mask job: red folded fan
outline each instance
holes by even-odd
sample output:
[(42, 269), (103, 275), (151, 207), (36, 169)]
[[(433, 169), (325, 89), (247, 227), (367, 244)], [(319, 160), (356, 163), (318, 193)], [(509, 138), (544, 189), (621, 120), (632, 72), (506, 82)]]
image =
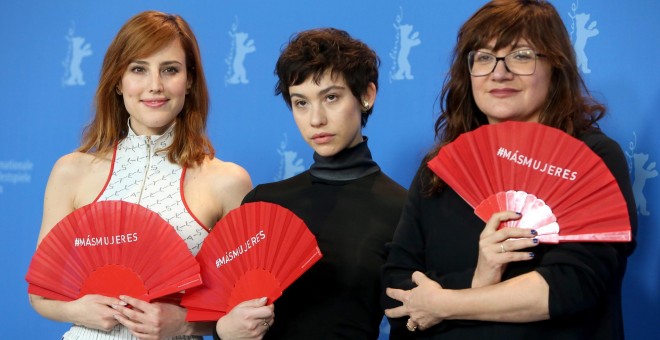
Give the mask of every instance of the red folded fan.
[(52, 299), (67, 301), (75, 300), (87, 294), (98, 294), (108, 296), (128, 295), (148, 301), (202, 284), (199, 265), (185, 243), (171, 225), (154, 212), (139, 205), (121, 201), (101, 201), (79, 208), (58, 222), (40, 243), (31, 261), (26, 277), (29, 293)]
[(571, 241), (627, 242), (631, 240), (630, 221), (626, 202), (614, 177), (600, 157), (593, 152), (586, 144), (560, 130), (537, 123), (505, 122), (481, 126), (475, 130), (461, 135), (456, 140), (441, 148), (437, 156), (428, 163), (429, 168), (461, 196), (482, 220), (487, 221), (494, 212), (506, 210), (522, 212), (521, 220), (507, 222), (502, 226), (532, 228), (539, 230), (540, 241), (552, 243)]
[(315, 238), (302, 220), (289, 210), (276, 204), (264, 202), (254, 202), (245, 204), (229, 213), (217, 223), (205, 240), (196, 258), (200, 264), (204, 285), (188, 291), (183, 296), (181, 305), (188, 309), (187, 321), (215, 321), (230, 311), (236, 305), (246, 300), (267, 297), (270, 304), (277, 299), (287, 287), (322, 257)]

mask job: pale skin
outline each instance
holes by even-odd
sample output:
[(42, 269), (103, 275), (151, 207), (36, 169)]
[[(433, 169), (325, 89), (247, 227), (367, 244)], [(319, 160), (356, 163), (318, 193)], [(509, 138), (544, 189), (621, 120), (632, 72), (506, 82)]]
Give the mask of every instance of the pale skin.
[[(457, 319), (502, 322), (531, 322), (549, 319), (549, 286), (540, 274), (534, 271), (503, 281), (502, 275), (508, 263), (531, 260), (534, 256), (526, 249), (538, 245), (535, 231), (516, 228), (497, 228), (501, 222), (521, 217), (516, 212), (504, 211), (493, 214), (480, 236), (478, 260), (470, 289), (455, 290), (445, 289), (419, 271), (412, 274), (412, 280), (418, 286), (410, 290), (387, 288), (386, 295), (401, 302), (402, 306), (385, 310), (385, 314), (390, 318), (409, 317), (407, 325), (410, 330), (424, 330), (446, 320)], [(498, 62), (493, 72), (486, 76), (471, 77), (472, 91), (478, 107), (486, 116), (491, 125), (508, 120), (538, 122), (540, 111), (546, 99), (550, 85), (551, 66), (543, 59), (537, 59), (535, 74), (524, 76), (516, 75), (508, 71), (502, 61)], [(502, 58), (513, 50), (532, 47), (528, 41), (522, 39), (515, 44), (497, 51), (488, 48), (480, 49)], [(495, 46), (495, 40), (488, 45)]]
[(334, 79), (327, 70), (316, 85), (311, 76), (301, 84), (289, 87), (293, 116), (297, 126), (304, 140), (320, 155), (326, 157), (332, 156), (347, 148), (352, 148), (363, 141), (361, 121), (361, 112), (366, 102), (370, 108), (376, 100), (376, 86), (370, 82), (359, 100), (355, 97), (346, 83), (343, 75), (337, 75)]
[[(30, 295), (30, 302), (37, 311), (45, 317), (56, 321), (72, 323), (90, 328), (109, 330), (119, 323), (125, 324), (139, 339), (158, 339), (174, 335), (211, 334), (213, 323), (189, 323), (185, 321), (186, 310), (176, 305), (158, 302), (149, 303), (130, 297), (124, 296), (120, 299), (98, 295), (87, 295), (79, 299), (69, 302), (46, 299), (35, 295)], [(111, 155), (95, 156), (78, 152), (74, 152), (59, 159), (53, 168), (46, 188), (42, 226), (39, 238), (39, 243), (56, 223), (74, 210), (92, 202), (101, 191), (110, 171)], [(192, 212), (206, 226), (213, 226), (220, 218), (239, 205), (243, 197), (252, 187), (249, 176), (245, 170), (235, 164), (214, 159), (207, 159), (199, 166), (188, 168), (184, 182), (184, 194)], [(130, 304), (134, 309), (125, 308)]]
[[(520, 76), (507, 71), (503, 61), (498, 62), (493, 72), (486, 76), (478, 77), (471, 77), (472, 92), (476, 103), (479, 108), (486, 116), (490, 124), (509, 120), (520, 121), (537, 122), (539, 114), (545, 103), (549, 91), (552, 71), (551, 67), (545, 58), (539, 57), (536, 61), (536, 69), (532, 75)], [(532, 44), (525, 39), (521, 39), (513, 45), (494, 52), (491, 48), (483, 48), (478, 50), (491, 53), (499, 57), (503, 57), (512, 51), (524, 49), (534, 49)], [(487, 46), (495, 46), (495, 39)]]
[(268, 298), (264, 298), (245, 301), (239, 304), (231, 310), (229, 314), (219, 319), (216, 325), (216, 331), (221, 339), (234, 339), (238, 340), (245, 339), (262, 339), (265, 334), (274, 322), (274, 304), (266, 305)]
[[(48, 319), (108, 331), (119, 324), (124, 324), (138, 339), (159, 339), (180, 335), (210, 335), (215, 323), (190, 323), (185, 321), (186, 310), (176, 305), (158, 302), (150, 303), (129, 296), (111, 297), (90, 294), (69, 302), (48, 299), (34, 295), (29, 295), (30, 302), (36, 311)], [(117, 87), (117, 92), (122, 95), (131, 118), (131, 127), (137, 135), (160, 135), (169, 128), (181, 110), (191, 82), (186, 70), (185, 54), (179, 42), (175, 40), (149, 57), (131, 62)], [(60, 158), (53, 167), (45, 191), (42, 224), (38, 239), (39, 244), (57, 222), (75, 210), (94, 201), (103, 188), (110, 172), (113, 153), (99, 154), (74, 152)], [(208, 157), (201, 163), (189, 167), (184, 178), (183, 191), (190, 211), (205, 227), (210, 228), (231, 210), (239, 206), (245, 194), (253, 188), (248, 173), (239, 165)], [(248, 301), (241, 312), (235, 312), (236, 308), (223, 318), (226, 329), (236, 332), (251, 328), (248, 321), (272, 319), (273, 307)]]

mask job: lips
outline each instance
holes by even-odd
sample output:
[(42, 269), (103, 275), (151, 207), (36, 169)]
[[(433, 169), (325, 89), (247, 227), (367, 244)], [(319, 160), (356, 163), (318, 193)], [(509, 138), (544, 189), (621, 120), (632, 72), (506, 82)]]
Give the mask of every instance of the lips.
[(140, 101), (145, 105), (149, 107), (156, 108), (160, 107), (166, 104), (168, 100), (169, 99), (162, 98), (164, 99), (145, 99)]
[(318, 133), (313, 135), (311, 139), (314, 143), (319, 144), (324, 144), (328, 143), (333, 140), (334, 135), (329, 133)]
[(509, 88), (503, 88), (499, 89), (493, 89), (489, 91), (489, 95), (490, 94), (496, 97), (506, 97), (514, 95), (518, 93), (519, 91), (515, 89)]

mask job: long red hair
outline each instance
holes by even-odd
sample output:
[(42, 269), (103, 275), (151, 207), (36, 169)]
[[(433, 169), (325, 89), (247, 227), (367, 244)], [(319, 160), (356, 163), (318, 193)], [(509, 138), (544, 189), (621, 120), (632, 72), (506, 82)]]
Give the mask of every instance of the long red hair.
[(191, 88), (186, 96), (183, 108), (176, 118), (174, 141), (165, 151), (170, 161), (186, 166), (200, 164), (207, 157), (214, 157), (215, 151), (206, 133), (206, 128), (209, 106), (209, 96), (202, 65), (198, 43), (191, 29), (185, 20), (179, 16), (155, 11), (146, 11), (136, 15), (125, 23), (109, 46), (104, 58), (94, 103), (95, 115), (92, 121), (85, 129), (81, 145), (77, 151), (102, 154), (112, 150), (116, 142), (126, 137), (128, 132), (127, 122), (129, 117), (121, 95), (117, 94), (116, 88), (129, 64), (136, 59), (147, 57), (168, 45), (177, 39), (185, 52), (187, 73), (191, 81)]

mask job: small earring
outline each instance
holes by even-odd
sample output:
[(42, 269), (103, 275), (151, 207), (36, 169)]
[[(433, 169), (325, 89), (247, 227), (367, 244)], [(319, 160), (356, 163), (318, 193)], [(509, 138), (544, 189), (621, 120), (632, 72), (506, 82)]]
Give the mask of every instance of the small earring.
[(118, 95), (122, 95), (122, 91), (120, 90), (118, 84), (115, 88), (116, 92)]
[(362, 104), (363, 108), (365, 111), (368, 110), (369, 110), (369, 102), (365, 100), (363, 100)]

